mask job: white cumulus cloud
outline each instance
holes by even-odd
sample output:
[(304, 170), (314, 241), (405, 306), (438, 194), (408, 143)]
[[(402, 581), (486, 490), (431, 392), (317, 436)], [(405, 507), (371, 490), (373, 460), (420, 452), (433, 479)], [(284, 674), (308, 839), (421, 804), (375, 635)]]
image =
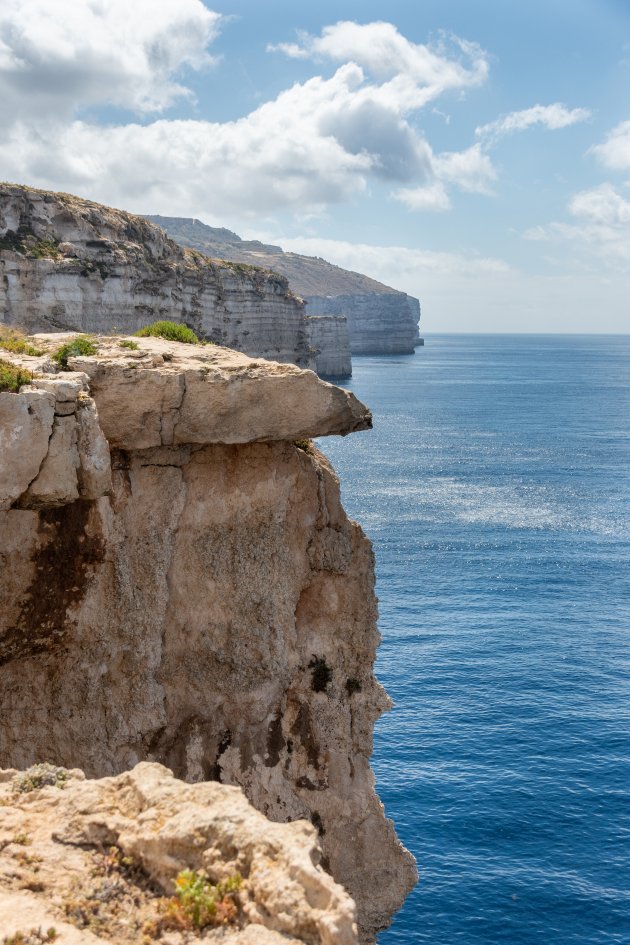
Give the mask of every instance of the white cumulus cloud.
[(163, 109), (189, 92), (173, 78), (181, 67), (201, 68), (212, 62), (206, 48), (217, 32), (221, 16), (208, 10), (200, 0), (77, 0), (61, 3), (50, 0), (2, 0), (0, 7), (0, 115), (5, 121), (12, 118), (65, 116), (80, 107), (109, 104), (144, 112)]
[(451, 183), (466, 192), (487, 194), (492, 192), (490, 185), (497, 177), (496, 171), (488, 155), (483, 152), (479, 143), (461, 152), (446, 152), (436, 155), (433, 162), (434, 172), (439, 180)]
[(440, 212), (450, 210), (452, 206), (450, 198), (444, 185), (441, 181), (434, 181), (433, 183), (423, 186), (411, 188), (401, 188), (394, 192), (395, 198), (406, 205), (408, 209), (413, 210)]
[[(479, 48), (458, 39), (439, 51), (408, 41), (390, 24), (338, 24), (325, 30), (320, 39), (304, 41), (300, 48), (338, 63), (333, 74), (301, 81), (238, 120), (222, 122), (162, 118), (153, 121), (104, 124), (86, 120), (86, 108), (113, 105), (144, 114), (163, 109), (190, 92), (181, 82), (184, 67), (201, 68), (212, 61), (208, 48), (220, 25), (220, 17), (198, 0), (134, 0), (73, 0), (71, 17), (56, 4), (42, 0), (5, 0), (0, 10), (0, 115), (4, 120), (4, 133), (0, 135), (0, 176), (53, 189), (73, 190), (138, 211), (158, 207), (163, 212), (243, 216), (287, 210), (316, 213), (366, 190), (373, 179), (414, 190), (427, 187), (444, 209), (450, 202), (443, 188), (461, 179), (464, 187), (475, 190), (469, 156), (456, 172), (457, 155), (437, 156), (412, 121), (415, 112), (431, 98), (448, 89), (475, 85), (484, 80), (488, 64)], [(407, 205), (427, 209), (432, 200), (415, 196)]]
[(420, 107), (448, 89), (458, 89), (480, 85), (486, 80), (489, 68), (486, 53), (477, 45), (453, 36), (449, 46), (446, 42), (437, 47), (414, 43), (402, 35), (393, 24), (383, 21), (361, 24), (351, 21), (342, 21), (326, 27), (318, 38), (301, 32), (298, 43), (283, 43), (267, 47), (272, 51), (280, 51), (294, 58), (328, 59), (338, 62), (355, 61), (382, 83), (391, 83), (391, 91), (394, 97), (405, 102), (407, 107)]

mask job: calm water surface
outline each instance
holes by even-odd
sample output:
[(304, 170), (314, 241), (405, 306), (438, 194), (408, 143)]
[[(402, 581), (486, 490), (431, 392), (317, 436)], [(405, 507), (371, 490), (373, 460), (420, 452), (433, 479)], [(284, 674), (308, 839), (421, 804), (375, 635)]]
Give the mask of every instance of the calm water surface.
[(422, 880), (379, 945), (630, 945), (630, 336), (432, 336), (414, 357), (356, 358), (351, 389), (374, 410), (375, 431), (320, 442), (341, 475), (345, 508), (361, 523), (376, 546), (382, 641), (376, 670), (397, 706), (377, 724), (374, 762), (379, 792), (406, 845), (416, 855)]

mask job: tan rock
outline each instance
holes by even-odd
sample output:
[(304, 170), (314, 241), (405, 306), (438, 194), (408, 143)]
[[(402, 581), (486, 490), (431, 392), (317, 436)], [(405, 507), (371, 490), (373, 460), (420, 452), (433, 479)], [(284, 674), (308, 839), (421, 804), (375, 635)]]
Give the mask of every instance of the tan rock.
[[(345, 891), (318, 864), (321, 856), (314, 827), (304, 822), (273, 824), (248, 803), (240, 789), (215, 783), (183, 784), (161, 765), (143, 764), (117, 777), (90, 782), (72, 777), (59, 787), (49, 786), (16, 794), (16, 786), (25, 784), (21, 774), (0, 785), (3, 818), (0, 822), (0, 924), (3, 934), (52, 927), (69, 942), (85, 945), (114, 939), (118, 944), (146, 942), (142, 929), (161, 920), (165, 898), (174, 896), (177, 876), (184, 870), (204, 871), (213, 884), (240, 875), (243, 879), (235, 900), (234, 920), (203, 937), (205, 941), (219, 941), (228, 945), (292, 942), (307, 945), (356, 945), (355, 905)], [(193, 936), (167, 932), (167, 941), (187, 943)], [(116, 852), (104, 856), (99, 852), (113, 847)]]
[(49, 442), (52, 433), (54, 413), (54, 395), (41, 391), (27, 390), (20, 394), (0, 392), (0, 509), (8, 509), (24, 493), (37, 476), (48, 452)]
[(110, 339), (100, 338), (98, 355), (70, 359), (71, 366), (90, 377), (90, 392), (96, 403), (102, 428), (111, 446), (123, 449), (144, 449), (162, 445), (225, 443), (240, 443), (271, 440), (291, 440), (336, 434), (342, 435), (372, 426), (370, 411), (349, 392), (320, 380), (315, 374), (290, 365), (264, 361), (258, 362), (240, 353), (213, 346), (191, 346), (156, 338), (136, 339), (145, 357), (129, 356)]
[[(0, 182), (0, 233), (4, 246), (0, 250), (0, 320), (29, 331), (134, 332), (153, 321), (163, 319), (190, 324), (200, 336), (252, 355), (312, 367), (302, 301), (289, 290), (287, 278), (264, 269), (237, 265), (185, 250), (169, 239), (161, 229), (140, 217), (67, 194), (54, 193)], [(57, 242), (55, 253), (46, 255), (51, 240)], [(31, 253), (38, 243), (39, 253)]]
[[(78, 483), (86, 499), (36, 511), (13, 508), (0, 514), (0, 556), (12, 566), (0, 568), (0, 719), (0, 764), (22, 768), (41, 760), (83, 768), (91, 777), (118, 773), (145, 759), (159, 761), (189, 782), (212, 780), (242, 787), (250, 802), (275, 823), (307, 818), (319, 829), (326, 867), (356, 900), (364, 942), (388, 922), (415, 881), (414, 861), (399, 843), (375, 793), (369, 762), (374, 722), (391, 704), (372, 673), (378, 637), (372, 548), (359, 527), (348, 520), (340, 504), (338, 481), (325, 458), (298, 434), (350, 430), (370, 423), (368, 410), (347, 394), (291, 366), (255, 362), (237, 353), (139, 338), (140, 350), (127, 354), (116, 339), (98, 339), (98, 354), (75, 365), (90, 378), (90, 392), (78, 394), (76, 415), (55, 418), (57, 423), (81, 422), (82, 406), (92, 395), (112, 447), (111, 495), (103, 462), (90, 480), (88, 456), (100, 456), (95, 412), (89, 407), (86, 437), (94, 449), (79, 447)], [(287, 901), (272, 899), (278, 916), (296, 911), (289, 889)], [(212, 442), (221, 435), (241, 442)], [(59, 343), (42, 338), (43, 348)]]
[(55, 417), (47, 454), (43, 462), (39, 473), (22, 497), (20, 504), (25, 508), (53, 508), (68, 504), (79, 498), (77, 472), (79, 465), (77, 418), (73, 415), (67, 416)]
[(110, 492), (112, 483), (109, 446), (101, 428), (95, 403), (90, 397), (84, 396), (78, 398), (78, 407), (77, 411), (79, 464), (77, 472), (79, 493), (82, 499), (96, 499)]

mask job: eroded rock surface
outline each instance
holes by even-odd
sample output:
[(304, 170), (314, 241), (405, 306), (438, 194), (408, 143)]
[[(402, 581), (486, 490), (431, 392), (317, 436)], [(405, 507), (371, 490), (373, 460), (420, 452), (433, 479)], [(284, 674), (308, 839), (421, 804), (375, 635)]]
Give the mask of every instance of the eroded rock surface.
[[(80, 771), (0, 772), (0, 934), (7, 937), (41, 928), (43, 941), (49, 928), (55, 929), (60, 945), (89, 945), (114, 941), (119, 945), (141, 945), (154, 940), (173, 945), (199, 941), (241, 945), (356, 945), (356, 909), (349, 895), (320, 867), (321, 854), (315, 828), (303, 821), (287, 824), (271, 823), (248, 803), (241, 790), (214, 782), (187, 784), (175, 779), (164, 766), (144, 763), (116, 777), (89, 782)], [(176, 880), (184, 869), (203, 875), (214, 885), (229, 883), (238, 887), (218, 906), (216, 921), (195, 930), (191, 914), (180, 908)], [(38, 788), (39, 780), (54, 782)]]
[[(12, 359), (31, 366), (42, 386), (0, 396), (29, 404), (38, 398), (50, 406), (40, 420), (48, 434), (37, 433), (38, 448), (21, 478), (19, 495), (9, 492), (0, 520), (0, 765), (23, 768), (41, 760), (84, 770), (91, 777), (118, 774), (143, 760), (160, 761), (188, 782), (212, 780), (241, 787), (252, 804), (274, 822), (309, 819), (320, 835), (324, 867), (355, 897), (364, 942), (387, 923), (416, 879), (412, 858), (399, 843), (377, 797), (369, 764), (374, 722), (390, 703), (372, 672), (378, 639), (372, 548), (359, 526), (348, 520), (340, 503), (338, 482), (326, 459), (303, 436), (350, 432), (370, 426), (369, 411), (349, 394), (291, 366), (256, 363), (237, 353), (138, 338), (138, 352), (123, 348), (119, 339), (97, 339), (98, 355), (68, 360), (72, 373), (51, 374), (51, 357)], [(64, 466), (56, 452), (42, 454), (58, 422), (75, 424)], [(12, 419), (8, 437), (30, 435)], [(51, 350), (60, 339), (39, 337), (38, 345)], [(15, 452), (0, 454), (0, 463), (19, 463)], [(8, 467), (0, 473), (0, 483), (13, 481)], [(110, 445), (104, 464), (103, 433)]]

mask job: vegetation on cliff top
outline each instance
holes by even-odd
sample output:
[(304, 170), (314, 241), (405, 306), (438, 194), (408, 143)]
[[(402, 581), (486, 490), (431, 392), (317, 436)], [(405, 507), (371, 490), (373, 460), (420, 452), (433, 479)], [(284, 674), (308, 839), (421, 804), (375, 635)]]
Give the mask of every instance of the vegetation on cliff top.
[(13, 328), (6, 328), (0, 327), (0, 348), (15, 354), (23, 354), (33, 356), (41, 356), (44, 352), (31, 344), (22, 332)]
[(68, 365), (68, 360), (70, 357), (95, 355), (97, 351), (97, 347), (88, 335), (79, 335), (56, 350), (52, 356), (53, 360), (59, 364), (62, 370), (69, 370)]
[(0, 392), (4, 392), (17, 393), (22, 385), (29, 384), (32, 378), (30, 373), (6, 361), (0, 359)]
[(185, 325), (166, 320), (162, 320), (143, 327), (134, 334), (138, 337), (160, 337), (170, 341), (174, 341), (191, 344), (199, 344), (200, 340), (194, 332)]

